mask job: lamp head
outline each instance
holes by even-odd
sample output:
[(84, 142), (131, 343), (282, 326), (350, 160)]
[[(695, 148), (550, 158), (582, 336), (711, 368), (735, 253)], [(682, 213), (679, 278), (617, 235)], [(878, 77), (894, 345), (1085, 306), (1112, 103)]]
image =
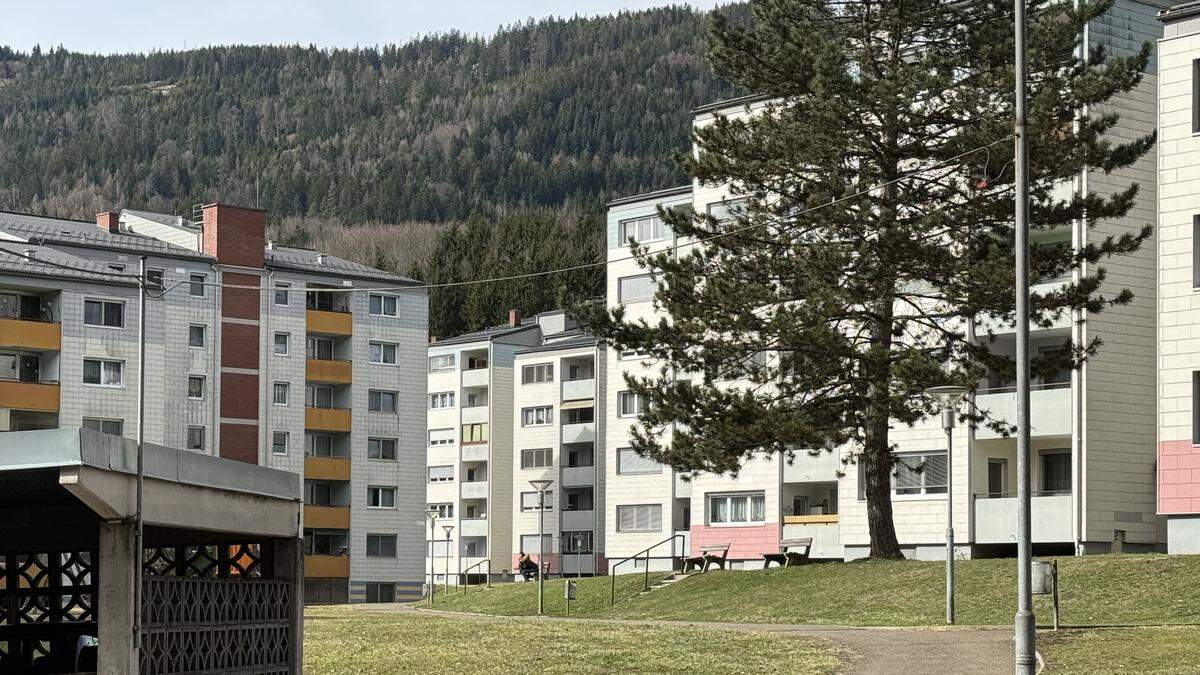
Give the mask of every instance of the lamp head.
[(424, 513), (429, 520), (434, 520), (438, 517), (439, 513), (436, 509), (427, 509)]
[(965, 387), (954, 385), (945, 385), (926, 389), (924, 393), (929, 397), (939, 403), (943, 409), (952, 409), (956, 407), (961, 400), (965, 397), (969, 390)]
[(546, 491), (549, 486), (554, 482), (549, 479), (538, 479), (536, 480), (530, 480), (529, 484), (537, 490), (537, 491), (542, 492)]
[(451, 532), (454, 528), (454, 526), (452, 525), (443, 525), (442, 527), (446, 535), (448, 539), (449, 537)]

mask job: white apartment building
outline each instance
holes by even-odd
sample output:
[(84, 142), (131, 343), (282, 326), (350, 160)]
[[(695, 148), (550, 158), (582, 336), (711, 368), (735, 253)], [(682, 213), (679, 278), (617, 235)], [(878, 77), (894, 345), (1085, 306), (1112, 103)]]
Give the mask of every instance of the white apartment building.
[[(309, 602), (388, 601), (421, 597), (423, 547), (420, 513), (424, 502), (419, 468), (424, 465), (425, 381), (410, 375), (423, 370), (427, 337), (427, 297), (415, 281), (317, 252), (266, 244), (264, 212), (216, 204), (203, 207), (203, 221), (133, 211), (101, 213), (95, 223), (0, 212), (0, 247), (7, 250), (0, 276), (0, 430), (81, 426), (128, 437), (137, 435), (139, 293), (135, 282), (141, 256), (147, 256), (147, 279), (164, 289), (146, 300), (146, 441), (295, 472), (304, 483), (305, 595)], [(332, 290), (304, 293), (305, 286), (326, 286)]]

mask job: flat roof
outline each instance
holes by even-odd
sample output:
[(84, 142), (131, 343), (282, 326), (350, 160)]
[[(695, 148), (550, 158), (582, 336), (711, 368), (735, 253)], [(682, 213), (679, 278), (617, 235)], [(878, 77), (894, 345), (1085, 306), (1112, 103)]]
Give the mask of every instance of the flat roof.
[(692, 108), (691, 113), (694, 115), (702, 114), (716, 111), (722, 109), (749, 104), (770, 99), (771, 97), (765, 94), (751, 94), (713, 102)]
[(662, 189), (646, 193), (616, 198), (608, 202), (606, 206), (611, 207), (665, 198), (675, 196), (680, 196), (686, 194), (690, 194), (692, 190), (692, 185), (687, 185), (670, 188)]
[(1161, 23), (1169, 23), (1200, 15), (1200, 1), (1194, 1), (1175, 5), (1158, 13), (1156, 17)]

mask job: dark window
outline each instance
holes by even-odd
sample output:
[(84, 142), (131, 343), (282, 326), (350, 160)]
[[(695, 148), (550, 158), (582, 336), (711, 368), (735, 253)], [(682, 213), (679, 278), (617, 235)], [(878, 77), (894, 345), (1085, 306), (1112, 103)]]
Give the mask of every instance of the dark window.
[(1192, 129), (1193, 133), (1200, 133), (1200, 59), (1195, 59), (1192, 63)]
[(390, 583), (366, 583), (366, 603), (390, 603), (395, 601), (395, 585)]
[(366, 544), (366, 555), (374, 557), (387, 557), (392, 558), (396, 557), (396, 535), (376, 534), (368, 534)]
[(1193, 288), (1200, 288), (1200, 215), (1193, 215), (1192, 241), (1193, 279)]

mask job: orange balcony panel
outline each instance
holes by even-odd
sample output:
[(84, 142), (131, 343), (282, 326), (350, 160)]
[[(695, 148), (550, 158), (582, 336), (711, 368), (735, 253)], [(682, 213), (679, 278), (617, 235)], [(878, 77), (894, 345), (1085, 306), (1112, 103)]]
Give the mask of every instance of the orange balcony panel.
[(12, 319), (0, 319), (0, 346), (12, 348), (55, 351), (61, 350), (61, 324), (53, 323)]
[(339, 481), (348, 481), (351, 477), (351, 460), (347, 458), (327, 457), (310, 457), (305, 457), (304, 468), (304, 478), (309, 479)]
[(350, 529), (350, 506), (320, 506), (304, 505), (304, 527), (316, 529)]
[(349, 384), (352, 380), (352, 362), (343, 360), (328, 360), (306, 359), (306, 380), (313, 382), (340, 384)]
[(306, 332), (347, 336), (352, 335), (352, 314), (345, 312), (338, 312), (319, 310), (306, 310)]
[(349, 557), (344, 555), (305, 555), (304, 560), (304, 578), (349, 578)]
[(347, 408), (323, 408), (305, 407), (305, 430), (339, 432), (349, 432), (351, 428), (351, 410)]
[(59, 412), (59, 385), (29, 382), (7, 381), (0, 381), (0, 407), (19, 410), (49, 412)]

